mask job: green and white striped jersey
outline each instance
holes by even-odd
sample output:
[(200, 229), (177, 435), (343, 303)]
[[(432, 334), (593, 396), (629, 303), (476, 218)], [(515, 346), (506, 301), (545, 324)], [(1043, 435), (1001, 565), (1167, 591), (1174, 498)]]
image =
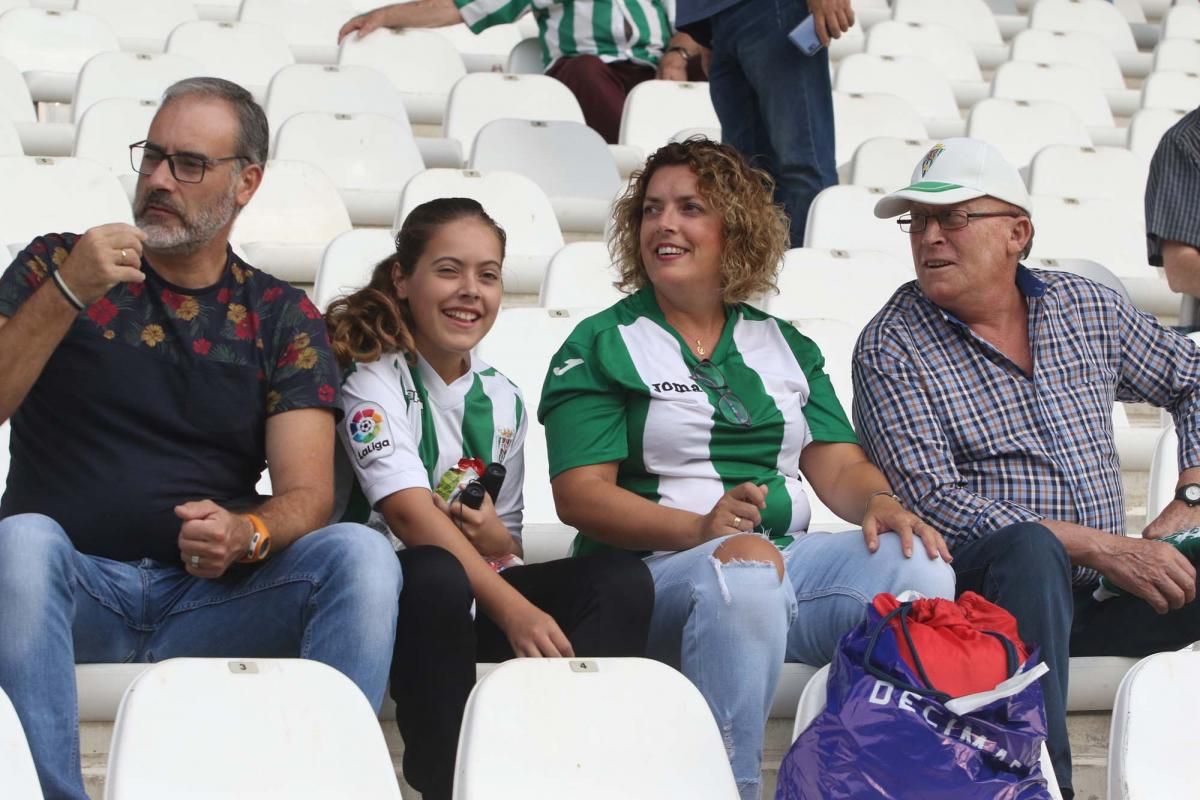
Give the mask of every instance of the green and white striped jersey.
[[(857, 443), (856, 436), (835, 394), (818, 347), (789, 324), (742, 303), (727, 307), (727, 321), (711, 359), (752, 418), (745, 428), (727, 420), (717, 408), (722, 392), (701, 385), (692, 376), (699, 361), (665, 319), (649, 286), (579, 324), (555, 356), (546, 377), (539, 412), (546, 429), (551, 477), (574, 467), (620, 461), (617, 482), (621, 487), (666, 506), (707, 514), (727, 489), (746, 481), (769, 486), (760, 530), (782, 546), (808, 527), (811, 509), (799, 476), (799, 453), (811, 441)], [(582, 537), (576, 541), (576, 553), (589, 552), (603, 546)]]
[(454, 0), (466, 24), (476, 33), (496, 24), (512, 23), (530, 7), (538, 26), (544, 65), (548, 67), (562, 56), (595, 55), (608, 62), (628, 60), (656, 67), (672, 31), (663, 0)]
[[(420, 355), (413, 370), (401, 353), (389, 353), (374, 362), (354, 364), (343, 381), (341, 401), (345, 416), (338, 426), (338, 435), (358, 484), (351, 497), (348, 518), (354, 518), (355, 495), (374, 509), (381, 500), (398, 491), (418, 487), (432, 489), (446, 471), (464, 457), (502, 463), (508, 471), (496, 504), (499, 517), (515, 538), (521, 536), (523, 501), (523, 445), (527, 426), (526, 411), (520, 390), (501, 373), (473, 356), (469, 371), (448, 386)], [(370, 525), (386, 531), (381, 515), (372, 509)]]

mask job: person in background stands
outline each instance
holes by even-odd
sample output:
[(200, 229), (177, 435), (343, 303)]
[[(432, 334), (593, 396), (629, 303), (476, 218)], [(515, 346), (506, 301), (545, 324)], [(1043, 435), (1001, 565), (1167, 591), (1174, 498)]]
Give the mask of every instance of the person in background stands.
[(417, 0), (384, 6), (352, 18), (339, 31), (339, 43), (351, 34), (362, 37), (381, 27), (394, 28), (424, 28), (466, 23), (476, 34), (495, 24), (513, 23), (530, 8), (537, 22), (546, 74), (564, 83), (578, 99), (586, 122), (610, 144), (617, 143), (625, 97), (635, 85), (654, 78), (674, 80), (704, 80), (701, 59), (690, 57), (700, 49), (686, 36), (673, 40), (670, 49), (666, 44), (671, 35), (671, 24), (663, 0), (561, 0), (535, 4), (528, 0)]
[(1178, 121), (1161, 139), (1152, 160), (1145, 193), (1145, 218), (1149, 264), (1164, 267), (1170, 289), (1183, 294), (1179, 324), (1193, 331), (1200, 326), (1200, 203), (1200, 107)]

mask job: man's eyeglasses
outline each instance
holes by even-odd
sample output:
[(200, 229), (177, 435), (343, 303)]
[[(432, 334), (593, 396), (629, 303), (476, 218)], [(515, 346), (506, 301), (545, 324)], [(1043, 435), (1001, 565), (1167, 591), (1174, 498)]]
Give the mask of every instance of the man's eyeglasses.
[(942, 230), (955, 230), (965, 228), (971, 219), (993, 217), (1020, 217), (1025, 215), (1020, 213), (1012, 212), (969, 212), (959, 209), (950, 209), (931, 214), (913, 212), (896, 220), (902, 231), (907, 234), (924, 232), (931, 217), (936, 219)]
[(146, 140), (129, 145), (131, 164), (136, 172), (143, 175), (151, 175), (165, 159), (172, 175), (177, 181), (185, 183), (200, 183), (204, 179), (207, 169), (225, 161), (249, 160), (249, 156), (239, 155), (217, 158), (209, 158), (200, 154), (186, 153), (167, 153), (160, 148), (150, 145)]
[(717, 408), (724, 419), (733, 424), (743, 427), (749, 427), (751, 423), (751, 417), (743, 402), (729, 387), (721, 370), (711, 360), (706, 359), (699, 361), (691, 374), (692, 379), (701, 385), (718, 393)]

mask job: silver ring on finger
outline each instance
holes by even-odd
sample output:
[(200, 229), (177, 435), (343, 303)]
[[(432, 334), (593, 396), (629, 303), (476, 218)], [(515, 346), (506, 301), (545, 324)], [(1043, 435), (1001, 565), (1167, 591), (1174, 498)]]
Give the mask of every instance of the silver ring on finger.
[(120, 252), (120, 254), (122, 261), (125, 261), (127, 257), (127, 251), (123, 248)]
[(199, 567), (201, 559), (199, 555), (192, 555), (190, 558), (190, 565), (193, 567)]

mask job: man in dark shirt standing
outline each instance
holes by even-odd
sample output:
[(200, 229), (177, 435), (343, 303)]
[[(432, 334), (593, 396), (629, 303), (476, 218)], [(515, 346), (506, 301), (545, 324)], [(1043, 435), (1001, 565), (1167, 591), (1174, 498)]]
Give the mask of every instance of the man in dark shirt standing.
[[(46, 797), (86, 799), (79, 768), (74, 663), (156, 661), (178, 656), (311, 658), (333, 665), (355, 681), (378, 710), (382, 701), (392, 647), (400, 578), (398, 565), (385, 539), (358, 525), (322, 526), (330, 515), (337, 373), (319, 314), (303, 293), (239, 261), (228, 245), (229, 229), (261, 183), (268, 139), (266, 118), (245, 89), (207, 77), (171, 86), (144, 142), (130, 147), (139, 174), (134, 207), (137, 227), (109, 223), (82, 234), (50, 234), (33, 240), (0, 279), (0, 419), (12, 419), (12, 462), (0, 520), (0, 683), (22, 719)], [(275, 495), (261, 499), (253, 490), (265, 460), (269, 465)]]
[(1183, 294), (1179, 324), (1191, 329), (1200, 327), (1200, 205), (1200, 107), (1186, 115), (1163, 134), (1151, 162), (1145, 194), (1145, 211), (1148, 257), (1150, 265), (1163, 267), (1170, 289)]

